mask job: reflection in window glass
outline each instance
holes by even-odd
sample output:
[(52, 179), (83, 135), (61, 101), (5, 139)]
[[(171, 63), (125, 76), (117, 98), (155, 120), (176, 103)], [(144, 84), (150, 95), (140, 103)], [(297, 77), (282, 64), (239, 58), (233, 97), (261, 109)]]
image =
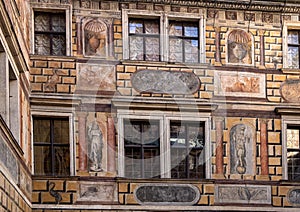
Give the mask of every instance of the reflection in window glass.
[(294, 30), (289, 30), (288, 33), (288, 45), (287, 60), (287, 64), (288, 68), (299, 69), (299, 53), (300, 49), (299, 34), (300, 31)]
[(170, 135), (171, 157), (171, 178), (180, 178), (178, 179), (187, 178), (196, 178), (198, 179), (205, 178), (204, 145), (205, 145), (204, 132), (204, 122), (189, 122), (171, 121), (170, 126)]
[(300, 153), (299, 136), (300, 126), (288, 126), (287, 132), (287, 153), (288, 173), (288, 179), (291, 180), (300, 180)]
[(172, 63), (173, 62), (199, 63), (199, 28), (197, 23), (190, 22), (186, 22), (170, 21), (169, 26), (169, 59)]
[(151, 122), (144, 120), (124, 120), (124, 137), (125, 159), (125, 177), (132, 178), (153, 178), (160, 177), (160, 147), (159, 126), (159, 122), (151, 120)]
[(33, 136), (34, 158), (34, 165), (35, 175), (43, 175), (62, 176), (66, 176), (70, 175), (70, 158), (69, 135), (69, 120), (64, 118), (54, 118), (34, 117), (33, 122)]

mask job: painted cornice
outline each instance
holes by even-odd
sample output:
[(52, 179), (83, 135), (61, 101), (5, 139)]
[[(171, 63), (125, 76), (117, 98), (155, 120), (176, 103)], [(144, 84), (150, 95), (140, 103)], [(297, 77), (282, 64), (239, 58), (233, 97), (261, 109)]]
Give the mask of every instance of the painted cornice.
[(184, 6), (201, 7), (232, 10), (237, 10), (258, 11), (272, 12), (289, 13), (300, 13), (300, 0), (275, 0), (271, 1), (263, 0), (209, 0), (119, 0), (119, 2), (126, 3), (124, 2), (131, 3), (149, 3), (164, 4)]

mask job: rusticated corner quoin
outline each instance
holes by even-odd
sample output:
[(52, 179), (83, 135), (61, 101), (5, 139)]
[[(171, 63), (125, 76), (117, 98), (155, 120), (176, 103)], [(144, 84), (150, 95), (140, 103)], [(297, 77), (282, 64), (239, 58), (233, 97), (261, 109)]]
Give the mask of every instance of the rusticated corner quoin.
[(137, 91), (142, 92), (158, 93), (177, 94), (192, 94), (198, 91), (200, 85), (200, 81), (198, 77), (193, 73), (189, 72), (171, 71), (162, 71), (144, 70), (140, 70), (132, 75), (131, 80), (133, 86)]
[(280, 90), (281, 95), (283, 99), (287, 102), (300, 102), (300, 92), (299, 94), (300, 86), (300, 80), (288, 80), (283, 83), (282, 84)]

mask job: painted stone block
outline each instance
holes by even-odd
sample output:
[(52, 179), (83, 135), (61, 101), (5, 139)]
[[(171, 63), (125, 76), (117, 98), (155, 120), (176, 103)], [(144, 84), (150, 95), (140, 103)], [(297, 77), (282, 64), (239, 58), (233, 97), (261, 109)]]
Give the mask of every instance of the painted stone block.
[(78, 83), (76, 89), (77, 90), (102, 91), (115, 91), (116, 89), (116, 83), (115, 68), (113, 65), (93, 64), (78, 64), (78, 68), (79, 72), (78, 77)]
[(252, 73), (246, 72), (225, 72), (217, 71), (216, 73), (215, 71), (214, 91), (215, 95), (229, 96), (244, 97), (265, 98), (266, 94), (265, 93), (265, 75), (263, 74)]
[(200, 194), (199, 189), (195, 186), (187, 184), (142, 184), (137, 187), (134, 192), (134, 195), (137, 202), (143, 205), (192, 205), (198, 202), (200, 198)]
[(131, 80), (133, 86), (137, 91), (142, 92), (158, 93), (177, 94), (192, 94), (199, 90), (200, 85), (200, 81), (198, 77), (193, 73), (189, 72), (169, 71), (160, 71), (144, 70), (136, 72), (132, 75)]
[(271, 186), (265, 185), (216, 185), (215, 188), (215, 203), (230, 204), (234, 203), (237, 204), (271, 204)]

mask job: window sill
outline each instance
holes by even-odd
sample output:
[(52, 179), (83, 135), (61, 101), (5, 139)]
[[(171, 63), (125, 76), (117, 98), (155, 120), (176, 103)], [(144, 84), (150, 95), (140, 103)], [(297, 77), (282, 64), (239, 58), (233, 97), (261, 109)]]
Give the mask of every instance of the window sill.
[(288, 74), (297, 74), (297, 76), (300, 72), (300, 69), (293, 69), (287, 68), (283, 68), (282, 71), (283, 73)]
[(31, 56), (30, 54), (30, 59), (33, 60), (40, 60), (57, 61), (65, 61), (74, 62), (76, 59), (76, 57), (72, 56), (61, 56), (45, 55), (38, 55), (32, 54)]
[(182, 68), (208, 68), (206, 67), (210, 65), (206, 63), (178, 63), (162, 61), (150, 61), (132, 60), (121, 60), (121, 64), (124, 65), (136, 65), (151, 66), (155, 66), (168, 67), (173, 68), (171, 67)]

